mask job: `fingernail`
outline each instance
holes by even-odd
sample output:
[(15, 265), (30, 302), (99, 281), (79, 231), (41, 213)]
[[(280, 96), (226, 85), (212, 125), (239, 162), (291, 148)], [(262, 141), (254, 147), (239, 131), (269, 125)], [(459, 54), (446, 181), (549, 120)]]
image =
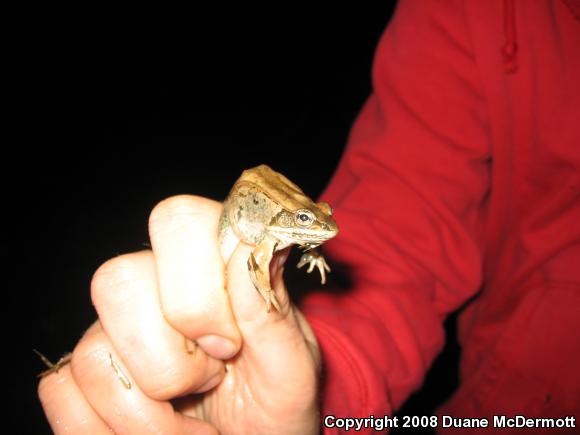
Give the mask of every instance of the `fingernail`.
[(212, 334), (209, 334), (196, 339), (196, 341), (201, 348), (208, 354), (216, 358), (221, 359), (228, 359), (234, 356), (237, 351), (235, 344), (230, 340), (220, 336)]

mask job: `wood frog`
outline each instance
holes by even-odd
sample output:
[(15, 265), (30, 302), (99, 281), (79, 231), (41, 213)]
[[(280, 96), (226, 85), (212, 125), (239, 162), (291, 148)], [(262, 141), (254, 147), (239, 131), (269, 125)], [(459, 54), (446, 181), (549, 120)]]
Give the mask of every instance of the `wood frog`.
[(297, 186), (280, 173), (276, 172), (266, 165), (261, 165), (244, 171), (233, 187), (225, 201), (220, 219), (218, 237), (222, 256), (228, 259), (239, 241), (255, 246), (247, 262), (249, 272), (252, 282), (266, 303), (268, 313), (272, 306), (280, 312), (280, 305), (271, 287), (269, 266), (275, 252), (295, 244), (299, 246), (305, 251), (296, 267), (309, 266), (306, 272), (310, 273), (315, 267), (320, 271), (322, 285), (326, 279), (325, 272), (331, 270), (320, 253), (313, 249), (337, 235), (338, 227), (332, 216), (332, 210), (329, 204), (322, 202), (315, 203)]

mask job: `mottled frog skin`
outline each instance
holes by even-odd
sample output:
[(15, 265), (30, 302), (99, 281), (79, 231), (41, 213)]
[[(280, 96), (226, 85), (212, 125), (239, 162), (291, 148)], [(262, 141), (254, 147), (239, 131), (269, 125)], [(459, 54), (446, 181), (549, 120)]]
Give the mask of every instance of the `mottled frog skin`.
[(320, 253), (313, 249), (337, 235), (338, 227), (332, 216), (332, 209), (326, 202), (315, 203), (303, 193), (301, 189), (281, 174), (276, 172), (266, 165), (261, 165), (244, 171), (233, 187), (225, 201), (219, 225), (219, 240), (221, 252), (225, 259), (229, 257), (239, 241), (255, 246), (248, 260), (248, 269), (252, 282), (265, 301), (267, 312), (273, 307), (280, 312), (280, 306), (270, 283), (269, 265), (275, 252), (295, 244), (303, 248), (304, 252), (297, 266), (309, 265), (307, 272), (311, 272), (316, 267), (320, 271), (322, 284), (325, 284), (325, 272), (331, 270)]

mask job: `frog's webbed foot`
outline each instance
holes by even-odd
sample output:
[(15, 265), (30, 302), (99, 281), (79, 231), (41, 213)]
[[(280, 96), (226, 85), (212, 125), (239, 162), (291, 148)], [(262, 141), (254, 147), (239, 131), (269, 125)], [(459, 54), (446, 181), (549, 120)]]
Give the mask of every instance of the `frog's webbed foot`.
[(38, 374), (38, 378), (43, 378), (48, 375), (52, 373), (57, 373), (61, 368), (70, 363), (72, 356), (71, 352), (64, 355), (55, 363), (53, 363), (41, 353), (35, 349), (32, 350), (36, 353), (45, 364), (48, 368), (48, 369)]
[(268, 313), (272, 306), (279, 312), (281, 312), (281, 308), (276, 296), (275, 291), (271, 288), (269, 268), (270, 262), (273, 256), (273, 252), (275, 248), (275, 243), (263, 242), (251, 253), (247, 263), (250, 277), (256, 289), (264, 299), (266, 303), (266, 309)]
[(300, 268), (307, 264), (309, 265), (306, 273), (311, 273), (315, 266), (319, 270), (321, 277), (321, 284), (325, 284), (326, 280), (326, 272), (330, 272), (331, 270), (321, 253), (317, 250), (308, 249), (304, 252), (299, 261), (296, 268)]

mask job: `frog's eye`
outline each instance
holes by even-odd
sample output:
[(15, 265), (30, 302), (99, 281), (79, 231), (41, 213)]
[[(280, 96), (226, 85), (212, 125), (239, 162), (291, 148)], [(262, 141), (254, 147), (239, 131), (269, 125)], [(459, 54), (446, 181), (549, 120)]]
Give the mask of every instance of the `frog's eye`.
[(301, 209), (295, 212), (295, 220), (298, 225), (303, 227), (307, 227), (311, 226), (315, 219), (315, 217), (313, 213), (309, 210), (305, 209)]

